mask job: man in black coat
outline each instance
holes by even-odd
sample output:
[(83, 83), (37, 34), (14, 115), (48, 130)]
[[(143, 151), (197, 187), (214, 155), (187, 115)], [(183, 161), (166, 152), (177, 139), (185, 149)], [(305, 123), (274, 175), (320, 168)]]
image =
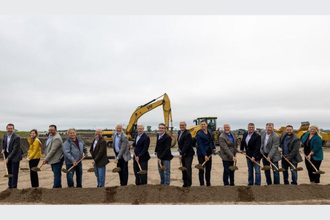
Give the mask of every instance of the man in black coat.
[(186, 169), (182, 171), (183, 187), (191, 187), (192, 183), (192, 165), (193, 157), (195, 153), (193, 147), (193, 143), (191, 134), (186, 128), (186, 122), (180, 122), (180, 130), (178, 133), (178, 139), (177, 139), (182, 167), (185, 167)]
[(159, 130), (157, 136), (157, 141), (155, 151), (156, 154), (158, 159), (158, 169), (160, 176), (161, 181), (160, 182), (161, 185), (170, 185), (170, 163), (173, 158), (173, 156), (170, 149), (171, 147), (171, 138), (166, 132), (166, 126), (164, 123), (160, 123), (158, 128)]
[(109, 162), (108, 158), (107, 157), (107, 146), (106, 142), (102, 136), (102, 130), (97, 129), (95, 133), (95, 138), (92, 143), (90, 150), (91, 155), (94, 161), (93, 163), (94, 165), (94, 169), (95, 175), (97, 178), (97, 187), (104, 187), (105, 185), (106, 170), (106, 166)]
[[(248, 171), (248, 185), (261, 185), (261, 179), (260, 166), (259, 166), (253, 162), (254, 161), (260, 163), (261, 158), (262, 156), (260, 152), (261, 142), (261, 136), (257, 133), (255, 129), (255, 125), (253, 123), (249, 123), (248, 126), (248, 132), (244, 134), (241, 143), (240, 147), (241, 151), (245, 151), (248, 156), (252, 158), (252, 162), (249, 158), (245, 158), (247, 159)], [(254, 174), (254, 170), (255, 172), (255, 177)]]
[(22, 160), (22, 150), (20, 146), (20, 137), (14, 133), (14, 125), (9, 123), (6, 127), (7, 132), (4, 136), (3, 138), (2, 149), (2, 153), (4, 156), (5, 163), (7, 166), (9, 177), (8, 182), (8, 186), (10, 189), (13, 188), (17, 188), (19, 169), (20, 160)]
[(148, 135), (144, 132), (144, 127), (143, 125), (139, 125), (138, 124), (137, 129), (138, 134), (135, 136), (133, 144), (134, 150), (134, 159), (133, 166), (135, 177), (135, 181), (136, 185), (143, 185), (147, 184), (147, 174), (137, 174), (140, 170), (138, 163), (140, 164), (142, 170), (148, 171), (148, 162), (150, 158), (150, 155), (148, 151), (150, 143), (150, 139)]

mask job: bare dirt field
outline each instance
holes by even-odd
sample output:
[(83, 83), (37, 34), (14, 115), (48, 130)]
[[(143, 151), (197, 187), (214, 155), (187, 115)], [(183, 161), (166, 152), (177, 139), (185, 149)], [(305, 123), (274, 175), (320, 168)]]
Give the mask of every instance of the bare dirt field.
[[(199, 187), (198, 176), (198, 170), (193, 167), (193, 186), (190, 190), (181, 188), (182, 184), (182, 175), (178, 168), (180, 166), (178, 157), (173, 158), (171, 165), (171, 186), (167, 187), (159, 186), (160, 180), (157, 167), (157, 161), (154, 157), (149, 161), (148, 182), (149, 186), (134, 186), (135, 179), (133, 171), (132, 161), (129, 162), (129, 186), (125, 187), (119, 187), (119, 177), (117, 173), (111, 173), (116, 164), (112, 162), (107, 165), (106, 185), (106, 189), (96, 189), (96, 179), (94, 173), (87, 172), (87, 169), (91, 167), (92, 160), (87, 160), (83, 161), (83, 185), (84, 189), (67, 189), (66, 176), (63, 172), (62, 179), (62, 184), (65, 189), (51, 189), (53, 178), (50, 166), (46, 165), (39, 174), (40, 189), (30, 189), (30, 182), (29, 171), (20, 170), (19, 177), (18, 190), (6, 190), (7, 186), (7, 178), (2, 177), (5, 172), (2, 161), (0, 161), (0, 190), (3, 191), (0, 195), (0, 203), (14, 204), (21, 203), (79, 204), (110, 203), (140, 204), (161, 203), (179, 204), (183, 203), (190, 204), (218, 204), (245, 203), (270, 204), (274, 203), (279, 204), (326, 204), (330, 203), (330, 171), (330, 149), (324, 148), (325, 158), (320, 168), (326, 172), (321, 178), (321, 185), (310, 185), (304, 162), (299, 164), (305, 169), (299, 173), (298, 181), (301, 186), (265, 186), (265, 178), (262, 172), (262, 187), (246, 187), (247, 183), (247, 171), (246, 160), (243, 155), (238, 155), (238, 169), (235, 174), (235, 181), (236, 187), (224, 187), (222, 180), (222, 162), (219, 156), (214, 156), (213, 160), (211, 181), (212, 187)], [(24, 159), (19, 167), (24, 168), (28, 167), (27, 161)], [(108, 155), (113, 155), (112, 149), (108, 149)], [(198, 162), (196, 157), (193, 162), (193, 166)], [(172, 148), (173, 153), (176, 154), (176, 148)], [(283, 183), (283, 178), (281, 173), (281, 183)], [(153, 152), (152, 146), (149, 153)]]

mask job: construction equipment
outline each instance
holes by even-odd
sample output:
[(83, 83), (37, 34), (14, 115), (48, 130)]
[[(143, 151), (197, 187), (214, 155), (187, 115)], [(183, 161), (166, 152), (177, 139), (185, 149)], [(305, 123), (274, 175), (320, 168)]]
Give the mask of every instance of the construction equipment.
[[(301, 122), (301, 125), (298, 130), (295, 131), (296, 136), (300, 139), (304, 133), (308, 131), (310, 124), (310, 122), (306, 121), (305, 122)], [(329, 141), (330, 141), (330, 133), (326, 132), (320, 131), (320, 134), (322, 138), (323, 142), (323, 146), (325, 146), (326, 142)], [(286, 131), (286, 127), (283, 126), (278, 129), (274, 129), (275, 132), (280, 136)]]
[(325, 174), (325, 171), (318, 170), (315, 166), (311, 161), (312, 160), (308, 159), (305, 155), (305, 158), (311, 165), (315, 171), (315, 172), (312, 173), (317, 174), (321, 174), (319, 175), (324, 174)]
[(271, 163), (271, 159), (270, 161), (264, 154), (261, 155), (272, 165), (273, 169), (274, 169), (279, 172), (282, 172), (286, 170), (282, 168), (278, 168), (272, 161)]
[(303, 167), (296, 167), (288, 160), (290, 159), (287, 159), (283, 154), (282, 156), (285, 160), (293, 169), (293, 170), (298, 171), (302, 171), (303, 169)]
[[(204, 169), (204, 165), (210, 160), (206, 160), (201, 164), (194, 165), (196, 166), (194, 167), (200, 170), (203, 170)], [(213, 156), (211, 155), (207, 157), (209, 158), (207, 159), (209, 159)]]
[(64, 168), (62, 168), (62, 172), (67, 173), (71, 172), (71, 170), (73, 170), (86, 156), (85, 154), (82, 158), (77, 161), (75, 165), (71, 166), (68, 170)]
[(13, 175), (8, 173), (8, 169), (6, 161), (5, 163), (6, 158), (4, 153), (2, 151), (4, 163), (5, 169), (6, 172), (4, 176), (5, 178), (9, 178), (13, 177)]
[[(125, 130), (128, 140), (133, 141), (133, 139), (136, 133), (138, 119), (143, 115), (148, 112), (160, 106), (163, 106), (164, 123), (166, 126), (168, 132), (169, 130), (171, 137), (172, 135), (173, 128), (172, 115), (170, 101), (169, 97), (165, 92), (164, 94), (150, 101), (145, 104), (138, 107), (135, 110), (132, 114), (129, 120), (129, 122)], [(102, 135), (110, 146), (113, 140), (112, 138), (114, 131), (112, 130), (103, 130)], [(176, 138), (172, 138), (172, 145), (173, 147), (176, 143)]]
[(195, 125), (189, 128), (186, 129), (189, 130), (191, 134), (193, 139), (195, 139), (196, 136), (198, 131), (201, 130), (201, 125), (200, 125), (202, 121), (206, 121), (208, 125), (208, 130), (212, 132), (213, 138), (215, 145), (219, 145), (219, 137), (220, 133), (217, 129), (217, 122), (216, 124), (217, 117), (200, 117), (194, 120)]
[(265, 170), (270, 170), (271, 168), (271, 167), (267, 165), (263, 166), (259, 163), (254, 160), (249, 156), (245, 153), (240, 151), (238, 152), (242, 154), (255, 164), (259, 166), (261, 169), (262, 170), (267, 171)]

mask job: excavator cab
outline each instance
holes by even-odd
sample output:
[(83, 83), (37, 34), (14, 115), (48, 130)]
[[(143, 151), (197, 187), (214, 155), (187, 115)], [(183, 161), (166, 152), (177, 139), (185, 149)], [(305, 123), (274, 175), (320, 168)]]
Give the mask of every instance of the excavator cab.
[(217, 119), (217, 117), (200, 117), (194, 120), (195, 125), (201, 125), (199, 124), (203, 121), (206, 121), (208, 125), (208, 129), (212, 131), (212, 132), (216, 131), (217, 127), (216, 121)]

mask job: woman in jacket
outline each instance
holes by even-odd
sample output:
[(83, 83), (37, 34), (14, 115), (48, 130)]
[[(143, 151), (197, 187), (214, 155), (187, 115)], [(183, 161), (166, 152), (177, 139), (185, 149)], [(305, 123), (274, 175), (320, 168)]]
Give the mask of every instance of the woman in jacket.
[(208, 126), (206, 121), (202, 121), (201, 124), (201, 130), (198, 131), (196, 136), (197, 146), (197, 153), (199, 164), (203, 164), (206, 160), (207, 161), (204, 166), (204, 169), (200, 170), (199, 171), (199, 177), (200, 185), (203, 186), (204, 184), (204, 179), (206, 180), (206, 184), (207, 186), (211, 186), (211, 181), (210, 183), (211, 178), (212, 158), (212, 153), (215, 148), (211, 132), (208, 130)]
[(304, 148), (305, 160), (306, 167), (308, 171), (309, 178), (311, 183), (320, 183), (320, 174), (315, 174), (315, 170), (308, 160), (310, 160), (313, 165), (319, 170), (321, 163), (323, 159), (322, 138), (319, 134), (319, 130), (318, 127), (314, 126), (310, 126), (309, 131), (304, 134), (301, 139)]
[(38, 131), (35, 129), (34, 129), (30, 131), (30, 137), (28, 138), (29, 148), (27, 156), (27, 160), (29, 161), (30, 174), (31, 186), (34, 187), (39, 187), (38, 172), (32, 171), (31, 168), (33, 167), (37, 167), (39, 163), (41, 157), (42, 151), (42, 144), (40, 140), (38, 138)]

